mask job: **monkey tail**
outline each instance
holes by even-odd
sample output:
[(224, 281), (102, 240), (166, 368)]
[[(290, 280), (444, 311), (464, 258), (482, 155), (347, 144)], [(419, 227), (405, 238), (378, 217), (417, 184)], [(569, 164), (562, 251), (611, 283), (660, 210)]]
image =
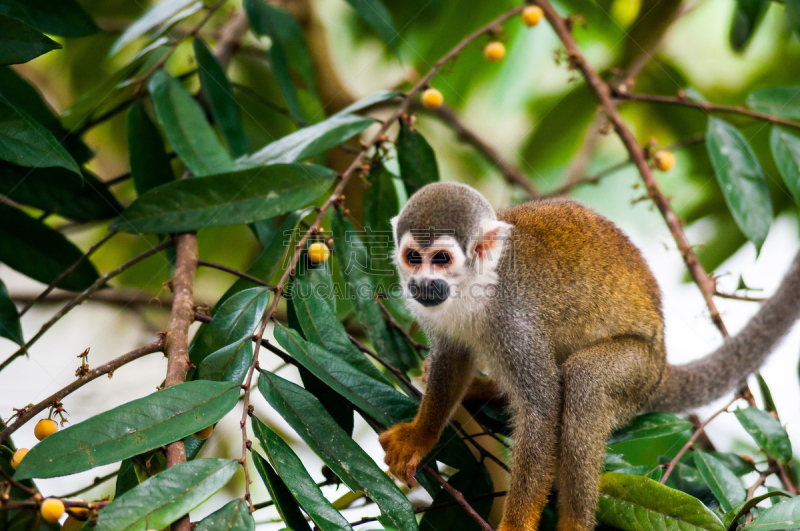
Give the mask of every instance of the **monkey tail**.
[(758, 312), (736, 336), (727, 339), (724, 344), (712, 353), (696, 361), (680, 366), (667, 364), (661, 381), (648, 407), (649, 411), (680, 412), (706, 404), (725, 395), (758, 369), (775, 346), (791, 328), (800, 315), (800, 251), (795, 257), (789, 269), (774, 295), (763, 303)]

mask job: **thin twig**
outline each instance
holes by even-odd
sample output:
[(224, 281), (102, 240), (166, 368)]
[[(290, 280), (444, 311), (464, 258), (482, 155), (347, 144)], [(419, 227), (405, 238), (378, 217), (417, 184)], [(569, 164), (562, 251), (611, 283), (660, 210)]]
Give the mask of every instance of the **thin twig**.
[(754, 302), (763, 302), (768, 299), (761, 297), (753, 297), (734, 294), (724, 293), (715, 290), (713, 295), (722, 298), (741, 301)]
[(31, 495), (37, 494), (37, 490), (29, 487), (17, 481), (10, 475), (4, 470), (0, 467), (0, 474), (11, 487), (21, 490)]
[(269, 284), (258, 278), (241, 271), (229, 267), (222, 264), (202, 260), (198, 260), (197, 266), (201, 266), (211, 268), (226, 272), (259, 285), (269, 288), (270, 290), (274, 290), (275, 288)]
[[(414, 508), (414, 513), (418, 514), (432, 511), (452, 507), (460, 504), (456, 500)], [(470, 502), (478, 501), (486, 499), (493, 499), (499, 497), (503, 497), (507, 495), (508, 491), (497, 491), (499, 492), (486, 493), (465, 498), (465, 501)], [(351, 526), (363, 525), (378, 520), (378, 517), (364, 517), (356, 522), (350, 522)]]
[(426, 464), (421, 462), (419, 469), (427, 473), (437, 481), (455, 500), (455, 502), (462, 506), (467, 512), (480, 526), (485, 531), (494, 531), (494, 528), (479, 515), (471, 505), (467, 502), (462, 494), (454, 488), (435, 471)]
[(68, 312), (86, 300), (94, 293), (106, 285), (107, 281), (116, 276), (141, 261), (159, 252), (164, 249), (173, 245), (173, 239), (168, 239), (157, 245), (129, 260), (115, 269), (101, 276), (88, 288), (64, 306), (58, 313), (45, 323), (33, 337), (22, 347), (0, 364), (0, 372), (4, 369), (17, 358), (25, 354), (36, 341), (40, 338), (58, 321)]
[(40, 412), (58, 402), (76, 390), (103, 375), (112, 373), (119, 368), (148, 354), (162, 351), (165, 343), (164, 337), (160, 337), (157, 341), (136, 349), (125, 354), (88, 372), (60, 390), (54, 393), (37, 404), (26, 408), (19, 413), (11, 424), (0, 432), (0, 442), (5, 440), (21, 426)]
[(119, 470), (116, 470), (106, 475), (101, 477), (97, 477), (93, 480), (91, 484), (77, 490), (63, 495), (59, 497), (63, 498), (71, 498), (84, 493), (98, 486), (115, 477), (119, 474)]
[(20, 317), (24, 315), (32, 306), (44, 298), (56, 288), (58, 284), (68, 277), (98, 249), (114, 236), (118, 231), (111, 231), (92, 246), (74, 263), (49, 284), (38, 296), (27, 304), (19, 313)]

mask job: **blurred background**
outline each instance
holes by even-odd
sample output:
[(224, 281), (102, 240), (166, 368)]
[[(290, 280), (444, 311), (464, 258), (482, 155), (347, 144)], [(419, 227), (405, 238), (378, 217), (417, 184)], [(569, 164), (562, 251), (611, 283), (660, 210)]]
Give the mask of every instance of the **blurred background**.
[[(731, 41), (731, 23), (741, 10), (735, 0), (701, 0), (678, 3), (625, 0), (555, 2), (561, 13), (581, 13), (573, 32), (591, 64), (608, 78), (635, 65), (638, 72), (632, 91), (673, 96), (683, 89), (696, 98), (729, 105), (742, 105), (749, 93), (766, 86), (800, 85), (800, 41), (790, 33), (782, 5), (766, 2), (750, 42)], [(509, 49), (504, 61), (492, 65), (482, 57), (483, 39), (473, 44), (431, 81), (466, 125), (497, 150), (503, 159), (519, 167), (540, 190), (548, 191), (626, 161), (627, 154), (615, 135), (605, 134), (596, 112), (597, 103), (578, 75), (568, 69), (555, 36), (546, 23), (529, 30), (516, 18), (506, 22), (499, 37)], [(673, 149), (677, 162), (671, 171), (657, 174), (660, 186), (669, 195), (706, 270), (719, 276), (719, 291), (733, 293), (743, 279), (754, 297), (772, 294), (798, 247), (798, 211), (769, 152), (769, 124), (728, 116), (753, 146), (768, 179), (776, 218), (760, 254), (738, 229), (726, 207), (702, 140), (708, 118), (700, 110), (628, 101), (619, 108), (640, 142), (664, 147), (689, 140), (692, 145)], [(300, 20), (315, 61), (318, 107), (305, 118), (313, 122), (378, 89), (406, 88), (465, 35), (516, 4), (508, 1), (414, 0), (387, 2), (400, 36), (396, 53), (375, 35), (343, 0), (287, 1), (285, 7)], [(0, 374), (0, 414), (6, 420), (16, 408), (38, 401), (73, 380), (81, 351), (90, 347), (89, 364), (94, 367), (151, 340), (155, 332), (165, 329), (169, 310), (169, 264), (161, 254), (138, 265), (116, 278), (110, 291), (69, 314), (32, 348), (30, 358), (18, 361)], [(669, 360), (678, 364), (703, 356), (722, 342), (696, 286), (688, 281), (683, 262), (660, 214), (645, 199), (636, 170), (629, 165), (603, 177), (598, 184), (576, 187), (571, 194), (619, 224), (643, 251), (663, 290)], [(147, 43), (143, 40), (110, 57), (109, 50), (122, 31), (155, 1), (80, 0), (104, 32), (80, 39), (56, 38), (64, 47), (14, 69), (38, 88), (68, 126), (89, 102), (100, 116), (130, 95), (99, 84), (128, 62)], [(265, 55), (270, 42), (248, 33), (228, 72), (237, 89), (243, 122), (253, 151), (297, 127), (282, 111), (283, 101)], [(500, 172), (436, 118), (420, 112), (416, 125), (435, 149), (442, 178), (473, 184), (499, 209), (525, 199), (523, 192), (507, 183)], [(63, 401), (72, 424), (153, 391), (163, 380), (167, 360), (155, 354), (122, 368), (112, 379), (100, 378)], [(794, 329), (762, 370), (791, 438), (800, 445), (799, 329)], [(88, 166), (104, 181), (129, 172), (124, 111), (88, 131), (83, 140), (97, 154)], [(211, 227), (199, 233), (200, 257), (244, 271), (260, 249), (246, 227)], [(103, 273), (156, 242), (142, 236), (118, 235), (91, 259)], [(731, 414), (724, 414), (707, 431), (719, 451), (755, 451), (755, 446)], [(219, 425), (200, 455), (235, 456), (239, 450), (237, 409)], [(236, 279), (224, 273), (201, 268), (196, 285), (196, 301), (213, 304)], [(116, 464), (73, 476), (37, 481), (44, 493), (73, 491), (116, 469)], [(71, 223), (53, 216), (49, 220), (85, 250), (107, 232), (106, 225)], [(758, 308), (758, 303), (716, 299), (730, 333), (738, 331)], [(0, 264), (0, 274), (15, 301), (25, 303), (44, 287)], [(29, 337), (60, 308), (57, 290), (49, 303), (38, 305), (23, 318), (24, 336)], [(213, 46), (220, 29), (241, 5), (229, 0), (201, 34)], [(194, 71), (190, 42), (185, 42), (166, 63), (175, 76)], [(260, 417), (269, 419), (289, 442), (300, 440), (256, 393), (253, 398)], [(373, 431), (362, 421), (353, 435), (380, 464), (384, 457)], [(293, 446), (316, 479), (322, 480), (321, 461), (302, 444)], [(242, 475), (205, 508), (210, 512), (241, 491)], [(131, 181), (125, 181), (111, 188), (124, 205), (136, 197)], [(13, 436), (17, 447), (31, 447), (35, 442), (31, 422)], [(193, 13), (164, 32), (170, 39), (184, 32), (200, 16)], [(266, 523), (277, 515), (270, 509), (255, 514), (263, 529), (282, 528)], [(92, 499), (114, 491), (112, 481), (81, 496)], [(253, 485), (254, 501), (267, 500), (266, 489), (257, 480)], [(350, 154), (336, 149), (328, 155), (332, 167)], [(0, 340), (0, 359), (17, 350), (12, 343)], [(376, 512), (375, 507), (344, 512), (353, 519)], [(278, 374), (297, 381), (296, 370), (287, 366)], [(661, 42), (647, 42), (646, 34), (659, 34), (668, 25)], [(347, 488), (325, 487), (333, 500)], [(262, 362), (269, 369), (282, 365), (274, 356)], [(717, 403), (698, 412), (702, 419), (719, 407)], [(195, 91), (197, 79), (189, 77), (188, 87)], [(354, 215), (359, 216), (359, 201), (353, 201)], [(358, 199), (357, 187), (346, 194)]]

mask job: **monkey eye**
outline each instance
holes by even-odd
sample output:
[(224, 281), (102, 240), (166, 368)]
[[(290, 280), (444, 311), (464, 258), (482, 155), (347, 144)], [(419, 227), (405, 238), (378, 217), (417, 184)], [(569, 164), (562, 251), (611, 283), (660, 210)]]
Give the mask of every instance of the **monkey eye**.
[(450, 264), (451, 260), (451, 256), (448, 252), (444, 251), (439, 251), (435, 253), (431, 259), (431, 262), (433, 265), (442, 266)]
[(411, 265), (421, 265), (422, 261), (422, 258), (418, 251), (414, 250), (409, 250), (406, 254), (406, 261)]

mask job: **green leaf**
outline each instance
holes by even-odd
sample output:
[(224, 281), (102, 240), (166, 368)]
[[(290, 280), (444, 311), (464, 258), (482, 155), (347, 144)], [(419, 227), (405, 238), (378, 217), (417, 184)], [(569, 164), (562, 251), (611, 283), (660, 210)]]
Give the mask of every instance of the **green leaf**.
[(269, 144), (252, 155), (237, 161), (237, 167), (244, 168), (249, 168), (278, 163), (299, 161), (324, 152), (346, 141), (353, 136), (361, 132), (374, 123), (374, 119), (348, 114), (337, 114), (319, 123), (301, 129)]
[(236, 405), (239, 395), (239, 386), (226, 383), (203, 381), (193, 381), (173, 386), (117, 407), (55, 433), (33, 447), (20, 465), (15, 475), (18, 479), (56, 477), (71, 474), (134, 456), (180, 439), (217, 422)]
[(756, 377), (760, 392), (762, 396), (762, 400), (764, 405), (763, 409), (769, 412), (774, 412), (777, 416), (777, 408), (775, 404), (770, 390), (766, 381), (761, 374), (757, 374)]
[(772, 87), (758, 90), (750, 94), (747, 99), (747, 106), (756, 111), (763, 113), (786, 118), (795, 119), (800, 119), (800, 86), (784, 86), (780, 87)]
[(52, 50), (62, 48), (62, 46), (28, 25), (14, 18), (0, 14), (0, 65), (5, 65), (25, 63)]
[(773, 126), (770, 137), (770, 143), (773, 157), (787, 187), (791, 193), (796, 204), (800, 204), (800, 137), (778, 126)]
[(407, 370), (418, 366), (418, 360), (412, 349), (398, 331), (390, 329), (390, 325), (385, 320), (378, 302), (375, 297), (374, 274), (367, 247), (349, 220), (345, 218), (341, 212), (336, 211), (332, 226), (334, 237), (334, 244), (339, 265), (352, 296), (352, 300), (357, 318), (377, 353), (378, 352), (394, 366), (402, 370)]
[(401, 176), (406, 185), (409, 196), (425, 185), (439, 180), (439, 173), (434, 151), (422, 135), (405, 121), (401, 121), (400, 128), (396, 143), (398, 160)]
[(785, 0), (784, 4), (785, 6), (785, 15), (790, 25), (796, 34), (800, 34), (800, 0)]
[(231, 344), (225, 346), (205, 357), (198, 368), (197, 378), (206, 380), (219, 381), (226, 381), (241, 384), (245, 378), (253, 359), (253, 352), (252, 341), (250, 337), (245, 337)]
[(200, 459), (189, 462), (180, 463), (148, 479), (116, 499), (100, 511), (95, 531), (111, 531), (157, 529), (165, 528), (202, 503), (227, 484), (239, 468), (238, 462), (226, 459)]
[(800, 495), (773, 506), (765, 510), (760, 514), (749, 524), (742, 527), (742, 531), (748, 530), (766, 531), (792, 529), (800, 527)]
[(266, 309), (271, 292), (262, 286), (245, 290), (234, 295), (224, 302), (215, 313), (212, 319), (193, 342), (189, 350), (189, 356), (192, 363), (198, 367), (208, 357), (222, 348), (236, 343), (244, 339), (249, 339), (255, 331), (257, 325)]
[(735, 504), (744, 501), (747, 493), (737, 476), (725, 466), (723, 462), (717, 459), (712, 455), (696, 449), (693, 456), (694, 462), (698, 470), (725, 511), (730, 511)]
[(719, 184), (729, 208), (739, 228), (756, 247), (759, 252), (765, 240), (773, 218), (773, 209), (766, 178), (755, 154), (745, 138), (735, 127), (719, 119), (709, 118), (706, 140), (707, 149)]
[(135, 233), (165, 233), (198, 230), (206, 227), (247, 223), (271, 218), (306, 205), (317, 198), (330, 188), (336, 174), (331, 170), (320, 166), (300, 164), (276, 164), (265, 167), (215, 175), (199, 179), (183, 179), (160, 186), (140, 196), (111, 226), (114, 230)]
[(127, 119), (127, 130), (131, 175), (138, 195), (141, 195), (153, 188), (175, 180), (170, 160), (158, 129), (148, 115), (142, 102), (138, 100), (130, 109)]
[(398, 52), (398, 39), (399, 35), (395, 28), (391, 14), (381, 0), (346, 0), (353, 8), (356, 12), (397, 54)]
[(41, 168), (58, 166), (72, 171), (80, 175), (80, 169), (74, 159), (52, 134), (51, 132), (26, 113), (7, 104), (0, 102), (0, 158), (21, 166)]
[(315, 397), (300, 387), (273, 374), (264, 372), (260, 376), (258, 386), (261, 393), (311, 448), (352, 491), (361, 490), (380, 507), (384, 517), (383, 523), (401, 531), (412, 531), (418, 529), (411, 504), (394, 483), (377, 465), (368, 454), (337, 425)]
[[(421, 531), (435, 531), (447, 529), (462, 531), (481, 531), (481, 526), (459, 504), (449, 507), (424, 513), (419, 526)], [(467, 499), (476, 496), (494, 492), (494, 487), (491, 477), (483, 464), (476, 465), (460, 471), (449, 478), (448, 483)], [(490, 497), (470, 502), (473, 509), (482, 517), (488, 520), (494, 499)], [(454, 501), (454, 498), (443, 488), (432, 501), (432, 505), (436, 505)]]
[(332, 280), (329, 274), (324, 268), (307, 270), (299, 272), (292, 285), (291, 295), (296, 315), (305, 336), (309, 341), (328, 350), (342, 360), (378, 382), (389, 383), (385, 376), (378, 369), (349, 339), (346, 331), (333, 308), (328, 303), (327, 299), (334, 297)]
[(677, 490), (672, 489), (646, 477), (634, 476), (612, 472), (602, 474), (597, 514), (599, 520), (603, 523), (614, 526), (625, 531), (646, 531), (654, 528), (669, 531), (687, 531), (694, 530), (725, 531), (716, 515), (695, 498)]
[(88, 171), (78, 174), (60, 167), (42, 168), (30, 168), (0, 161), (0, 193), (18, 203), (31, 206), (47, 212), (78, 221), (94, 221), (112, 218), (119, 215), (123, 209), (106, 185)]
[(785, 464), (790, 462), (792, 458), (792, 448), (790, 440), (786, 431), (779, 421), (766, 412), (752, 407), (738, 409), (733, 412), (741, 424), (763, 450), (780, 462)]
[(116, 41), (109, 52), (109, 55), (114, 55), (119, 51), (127, 44), (138, 38), (159, 25), (165, 22), (175, 15), (195, 2), (195, 0), (164, 0), (154, 5), (138, 19), (129, 26), (120, 36)]
[[(323, 531), (330, 531), (353, 530), (348, 521), (333, 506), (324, 496), (321, 490), (307, 471), (302, 462), (288, 444), (258, 419), (253, 416), (252, 421), (253, 431), (260, 441), (270, 463), (297, 502), (309, 515), (315, 524)], [(287, 525), (292, 528), (292, 524), (287, 521)]]
[(4, 337), (16, 343), (21, 346), (25, 344), (18, 311), (10, 297), (6, 287), (1, 278), (0, 280), (0, 337)]
[(199, 105), (179, 81), (166, 74), (163, 70), (159, 70), (150, 79), (148, 86), (158, 121), (162, 127), (170, 143), (177, 154), (195, 176), (202, 176), (227, 172), (233, 170), (233, 161), (222, 146)]
[(128, 458), (121, 461), (118, 474), (116, 479), (114, 497), (117, 498), (123, 494), (136, 486), (140, 483), (137, 474), (136, 476), (135, 466), (132, 459)]
[[(48, 284), (83, 256), (83, 252), (79, 249), (62, 234), (39, 221), (32, 218), (16, 208), (0, 203), (0, 217), (3, 221), (0, 225), (0, 262), (44, 284)], [(90, 261), (86, 259), (66, 278), (58, 284), (59, 288), (75, 291), (81, 291), (92, 285), (98, 278), (98, 273)]]
[[(292, 28), (280, 28), (288, 24), (296, 24), (294, 18), (286, 12), (259, 0), (244, 0), (243, 4), (252, 29), (257, 34), (269, 37), (271, 42), (269, 50), (272, 70), (290, 113), (299, 118), (303, 117), (302, 108), (292, 78), (289, 65), (292, 64), (292, 56), (287, 48), (298, 44), (282, 39), (287, 34), (295, 34), (296, 30)], [(295, 51), (292, 55), (303, 54), (299, 51)]]
[(65, 37), (82, 37), (96, 33), (100, 30), (86, 11), (75, 0), (0, 0), (0, 13), (19, 19), (42, 32)]
[(255, 531), (255, 522), (250, 512), (248, 503), (243, 499), (239, 498), (232, 501), (199, 522), (197, 524), (192, 531)]
[(693, 426), (691, 422), (671, 414), (665, 413), (647, 413), (638, 416), (625, 427), (614, 433), (607, 443), (611, 444), (627, 440), (656, 438), (692, 429)]
[(243, 129), (239, 112), (239, 107), (234, 97), (233, 89), (224, 70), (203, 40), (196, 38), (194, 42), (194, 49), (202, 91), (204, 96), (208, 102), (215, 120), (227, 142), (232, 155), (236, 158), (249, 153), (248, 141)]
[(746, 48), (751, 40), (771, 4), (771, 0), (736, 0), (736, 4), (729, 34), (729, 41), (733, 50), (740, 52)]
[(735, 530), (737, 522), (759, 503), (764, 500), (772, 497), (776, 495), (780, 496), (791, 497), (791, 494), (783, 491), (772, 491), (756, 496), (749, 500), (741, 502), (735, 505), (730, 512), (726, 513), (723, 522), (724, 527), (731, 531)]
[(754, 463), (744, 459), (740, 456), (732, 453), (718, 452), (712, 452), (711, 454), (719, 461), (720, 461), (737, 476), (743, 476), (756, 470)]
[(393, 175), (387, 171), (380, 161), (374, 160), (370, 162), (370, 169), (367, 179), (371, 186), (364, 191), (363, 200), (364, 227), (377, 236), (385, 235), (382, 248), (374, 248), (372, 255), (375, 266), (375, 270), (380, 272), (381, 278), (375, 281), (380, 286), (378, 291), (389, 292), (397, 277), (394, 270), (391, 258), (392, 249), (391, 244), (393, 240), (392, 233), (391, 218), (399, 214), (399, 201)]
[(276, 508), (281, 519), (291, 531), (311, 531), (311, 529), (294, 497), (282, 479), (274, 470), (270, 464), (257, 452), (252, 453), (255, 466), (268, 489), (272, 500)]

